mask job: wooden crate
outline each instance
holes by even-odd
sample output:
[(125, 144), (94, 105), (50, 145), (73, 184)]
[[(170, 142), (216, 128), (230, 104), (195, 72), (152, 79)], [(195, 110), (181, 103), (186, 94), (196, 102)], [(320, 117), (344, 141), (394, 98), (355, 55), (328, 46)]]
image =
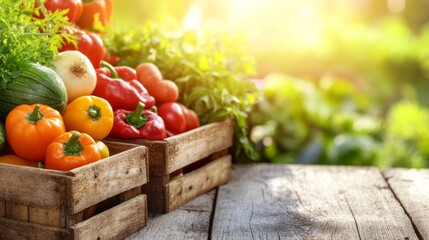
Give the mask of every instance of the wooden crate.
[[(233, 128), (230, 120), (208, 124), (193, 130), (167, 138), (161, 141), (151, 141), (140, 139), (133, 140), (127, 139), (110, 139), (114, 141), (129, 142), (136, 144), (143, 145), (148, 148), (149, 168), (150, 182), (142, 187), (143, 192), (147, 194), (148, 200), (148, 208), (149, 212), (158, 213), (166, 213), (174, 210), (198, 196), (217, 186), (221, 185), (229, 181), (231, 174), (231, 155), (228, 154), (228, 149), (233, 145)], [(172, 174), (183, 169), (184, 175), (179, 177), (172, 177)]]
[(85, 166), (68, 171), (60, 171), (10, 165), (6, 164), (0, 164), (0, 239), (30, 239), (34, 240), (59, 239), (122, 239), (137, 231), (146, 225), (147, 219), (147, 200), (146, 195), (141, 193), (141, 186), (148, 182), (147, 153), (147, 148), (143, 146), (120, 143), (106, 142), (111, 153), (110, 157)]

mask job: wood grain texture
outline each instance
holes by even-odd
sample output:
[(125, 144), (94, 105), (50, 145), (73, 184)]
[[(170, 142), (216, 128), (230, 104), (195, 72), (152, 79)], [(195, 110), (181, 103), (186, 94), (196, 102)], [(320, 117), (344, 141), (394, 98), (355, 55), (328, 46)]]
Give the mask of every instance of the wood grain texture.
[(213, 153), (229, 148), (233, 142), (233, 131), (231, 121), (227, 120), (226, 121), (209, 124), (193, 130), (165, 139), (168, 143), (167, 155), (168, 153), (167, 163), (168, 173), (171, 173), (188, 165), (209, 156)]
[(226, 155), (207, 164), (202, 167), (172, 181), (166, 186), (167, 190), (166, 203), (167, 201), (167, 207), (166, 211), (169, 212), (174, 210), (188, 202), (192, 199), (210, 190), (215, 187), (223, 184), (229, 181), (231, 177), (231, 155)]
[(383, 173), (386, 178), (389, 185), (396, 196), (399, 200), (415, 226), (422, 239), (429, 239), (429, 169), (423, 169), (419, 170), (415, 169), (391, 169), (383, 171)]
[(165, 214), (149, 214), (148, 224), (140, 231), (127, 238), (126, 240), (143, 240), (147, 239), (150, 240), (155, 239), (160, 240), (183, 239), (195, 240), (208, 239), (209, 228), (210, 224), (210, 218), (214, 202), (215, 194), (216, 189), (211, 191), (196, 198), (180, 208), (172, 212)]
[(165, 213), (167, 208), (167, 203), (166, 198), (167, 194), (165, 185), (169, 182), (165, 183), (164, 180), (165, 177), (151, 176), (150, 175), (150, 179), (149, 183), (142, 186), (142, 193), (146, 194), (148, 197), (148, 211), (151, 213)]
[(70, 231), (66, 230), (62, 228), (51, 227), (43, 225), (32, 223), (14, 220), (4, 218), (0, 218), (0, 239), (5, 240), (66, 240), (71, 239)]
[(219, 188), (212, 230), (212, 239), (418, 239), (409, 219), (387, 185), (380, 171), (374, 168), (332, 167), (291, 165), (259, 164), (255, 165), (243, 165), (235, 166), (232, 180)]
[(82, 167), (71, 170), (68, 174), (73, 176), (70, 178), (69, 189), (70, 196), (68, 197), (69, 205), (69, 214), (74, 214), (79, 212), (104, 200), (131, 189), (143, 185), (148, 181), (147, 158), (147, 151), (146, 147), (140, 146), (121, 152), (110, 157)]
[(35, 207), (30, 206), (29, 208), (28, 206), (29, 220), (30, 222), (42, 224), (50, 226), (63, 227), (65, 227), (66, 223), (65, 224), (66, 220), (65, 209), (63, 208), (54, 210)]
[(9, 203), (17, 203), (29, 206), (31, 205), (54, 209), (65, 205), (67, 193), (67, 177), (63, 172), (27, 167), (18, 166), (6, 164), (0, 164), (0, 200)]
[(146, 195), (140, 195), (110, 209), (98, 214), (91, 218), (77, 224), (72, 227), (73, 231), (73, 239), (123, 239), (129, 236), (145, 226), (147, 222), (147, 218)]
[(5, 215), (5, 201), (0, 200), (0, 217), (4, 217)]

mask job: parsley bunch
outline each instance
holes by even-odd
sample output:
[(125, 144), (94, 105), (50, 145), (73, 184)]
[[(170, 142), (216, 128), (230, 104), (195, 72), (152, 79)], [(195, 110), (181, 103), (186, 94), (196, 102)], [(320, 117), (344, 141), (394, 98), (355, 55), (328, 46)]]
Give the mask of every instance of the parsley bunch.
[[(8, 82), (19, 76), (21, 71), (30, 63), (39, 63), (43, 65), (50, 66), (62, 43), (63, 39), (67, 39), (73, 43), (74, 39), (72, 36), (61, 31), (64, 28), (71, 26), (65, 15), (67, 11), (59, 11), (52, 13), (47, 13), (41, 0), (36, 5), (35, 1), (15, 0), (0, 0), (0, 89), (5, 89)], [(33, 12), (42, 11), (46, 17), (43, 19), (33, 17)]]

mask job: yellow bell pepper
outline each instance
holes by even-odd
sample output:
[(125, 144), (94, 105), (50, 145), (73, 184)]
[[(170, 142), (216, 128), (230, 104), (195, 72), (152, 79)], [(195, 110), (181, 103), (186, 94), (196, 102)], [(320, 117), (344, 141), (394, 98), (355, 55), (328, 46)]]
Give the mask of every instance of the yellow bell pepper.
[(110, 152), (108, 147), (105, 143), (101, 141), (97, 141), (96, 144), (97, 147), (100, 153), (102, 159), (106, 158), (110, 156)]
[(82, 96), (77, 98), (67, 105), (63, 113), (63, 120), (67, 131), (78, 131), (90, 135), (94, 140), (98, 141), (104, 138), (109, 134), (111, 129), (113, 125), (113, 111), (111, 106), (105, 99), (95, 96), (89, 95), (91, 96)]

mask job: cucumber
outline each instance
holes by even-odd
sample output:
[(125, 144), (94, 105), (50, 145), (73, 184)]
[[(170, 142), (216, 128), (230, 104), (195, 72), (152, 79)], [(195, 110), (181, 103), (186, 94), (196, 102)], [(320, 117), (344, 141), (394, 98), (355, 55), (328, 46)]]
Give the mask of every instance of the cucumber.
[(62, 113), (67, 104), (67, 94), (65, 85), (60, 76), (53, 70), (45, 66), (36, 63), (32, 63), (20, 72), (19, 75), (7, 84), (5, 89), (0, 89), (0, 120), (4, 121), (8, 113), (15, 107), (22, 104), (33, 104), (37, 103), (47, 105), (57, 110)]

